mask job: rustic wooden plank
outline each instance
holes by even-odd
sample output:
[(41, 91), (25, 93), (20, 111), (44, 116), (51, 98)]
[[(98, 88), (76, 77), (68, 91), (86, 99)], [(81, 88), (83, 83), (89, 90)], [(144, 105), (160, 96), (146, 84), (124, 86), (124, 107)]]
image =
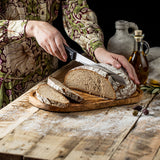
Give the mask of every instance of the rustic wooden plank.
[[(51, 159), (64, 159), (80, 141), (84, 138), (87, 133), (87, 130), (84, 134), (85, 127), (88, 128), (89, 124), (93, 123), (93, 126), (97, 124), (103, 117), (107, 111), (108, 110), (97, 110), (97, 111), (69, 113), (60, 114), (63, 118), (59, 124), (51, 129), (49, 133), (36, 144), (32, 150), (25, 155), (25, 159), (39, 158), (40, 156), (43, 160), (44, 158)], [(88, 120), (88, 123), (86, 127), (84, 122), (87, 122)], [(92, 120), (95, 119), (95, 121)]]
[[(99, 135), (94, 135), (93, 132), (90, 136), (86, 136), (86, 138), (77, 145), (72, 151), (65, 159), (67, 160), (72, 159), (93, 159), (98, 160), (102, 159), (106, 160), (109, 159), (120, 144), (128, 134), (134, 125), (138, 118), (133, 116), (132, 113), (132, 109), (130, 108), (125, 108), (125, 106), (119, 108), (115, 107), (110, 110), (109, 111), (106, 117), (104, 117), (103, 121), (102, 121), (98, 124), (105, 127), (105, 130), (100, 130), (100, 129), (97, 124), (96, 127), (91, 129), (96, 130), (94, 131), (99, 130), (101, 134)], [(151, 99), (150, 95), (147, 99), (141, 102), (142, 104), (147, 102)], [(105, 136), (102, 134), (106, 133)], [(94, 141), (95, 143), (92, 142)], [(97, 146), (96, 148), (94, 147)]]
[[(50, 129), (54, 123), (54, 120), (56, 116), (54, 113), (50, 113), (45, 111), (40, 110), (34, 114), (20, 125), (13, 131), (4, 137), (0, 142), (0, 152), (3, 153), (15, 154), (19, 155), (23, 155), (31, 149), (43, 136), (45, 136)], [(60, 121), (61, 117), (58, 118), (60, 118), (59, 121), (56, 122), (56, 126)], [(51, 125), (51, 119), (53, 123)]]
[[(125, 108), (125, 106), (119, 108), (117, 107), (115, 107), (110, 110), (107, 116), (111, 114), (113, 117), (106, 117), (104, 118), (104, 122), (103, 124), (101, 121), (100, 123), (101, 125), (106, 126), (106, 130), (107, 130), (112, 134), (106, 135), (105, 134), (105, 138), (102, 138), (102, 135), (98, 136), (99, 135), (94, 136), (94, 139), (96, 136), (96, 143), (99, 144), (96, 150), (92, 149), (94, 147), (86, 147), (87, 144), (92, 136), (85, 139), (77, 146), (74, 149), (66, 158), (67, 159), (105, 159), (105, 160), (110, 158), (110, 157), (114, 152), (115, 150), (127, 135), (130, 131), (134, 125), (134, 124), (137, 120), (137, 117), (133, 117), (132, 114), (132, 109), (130, 108)], [(141, 104), (146, 103), (152, 98), (149, 96), (145, 96), (141, 103)], [(121, 128), (119, 131), (113, 132), (115, 131), (114, 128), (117, 128), (118, 130), (119, 126)], [(110, 125), (104, 124), (105, 123), (107, 123), (108, 121), (108, 124), (112, 124), (112, 127), (110, 128), (109, 129)], [(128, 117), (129, 116), (128, 120), (130, 120), (130, 122), (126, 122), (128, 121), (124, 118)], [(110, 122), (110, 120), (115, 120), (115, 122)], [(93, 137), (90, 142), (90, 144), (92, 143), (93, 139)], [(101, 155), (97, 154), (101, 151)], [(118, 121), (119, 124), (116, 124), (116, 121)], [(101, 140), (99, 143), (98, 139), (102, 139)], [(77, 149), (80, 148), (81, 148), (81, 150)], [(86, 154), (86, 150), (88, 150), (87, 152)], [(98, 126), (97, 129), (99, 129)], [(103, 132), (101, 131), (100, 131), (101, 133)], [(87, 141), (87, 143), (84, 142)], [(95, 144), (91, 145), (94, 146), (94, 145)], [(124, 127), (123, 125), (124, 123)], [(89, 153), (90, 151), (90, 155)]]
[(0, 139), (1, 139), (9, 133), (13, 131), (13, 129), (14, 129), (34, 113), (38, 110), (38, 108), (31, 106), (33, 105), (27, 104), (29, 105), (25, 108), (21, 105), (22, 106), (12, 105), (7, 105), (9, 106), (1, 110), (0, 111)]
[[(136, 127), (134, 129), (129, 135), (118, 148), (111, 159), (111, 160), (120, 159), (120, 160), (123, 159), (138, 160), (136, 159), (143, 160), (150, 160), (154, 158), (156, 153), (160, 146), (160, 116), (159, 118), (160, 112), (160, 95), (159, 97), (151, 103), (149, 108), (150, 112), (150, 113), (148, 116), (142, 115), (139, 120)], [(160, 159), (159, 155), (157, 153), (157, 157)]]
[(35, 158), (42, 159), (62, 159), (79, 143), (80, 139), (81, 138), (75, 137), (63, 137), (55, 136), (49, 133), (41, 140), (36, 145), (28, 154), (24, 156), (24, 160), (29, 159), (37, 159)]
[(28, 99), (30, 92), (31, 92), (37, 88), (40, 84), (44, 83), (44, 81), (43, 81), (36, 85), (25, 93), (16, 99), (5, 107), (0, 110), (0, 139), (1, 139), (6, 135), (11, 132), (19, 125), (24, 121), (29, 118), (32, 114), (38, 111), (39, 109), (34, 106), (33, 105), (29, 103)]
[[(84, 131), (83, 132), (84, 138), (70, 153), (65, 159), (65, 160), (76, 159), (80, 159), (84, 160), (89, 159), (93, 159), (98, 160), (103, 158), (107, 159), (107, 156), (111, 156), (106, 154), (110, 152), (111, 152), (111, 148), (113, 149), (117, 144), (117, 140), (119, 137), (122, 141), (125, 135), (126, 137), (126, 130), (131, 127), (137, 118), (137, 117), (132, 116), (132, 112), (130, 108), (122, 108), (115, 107), (111, 109), (109, 111), (106, 115), (103, 115), (103, 119), (102, 119), (94, 126), (93, 127), (90, 123), (90, 127), (88, 124), (88, 129), (86, 129), (86, 135)], [(85, 127), (85, 122), (84, 125)], [(120, 143), (119, 141), (118, 144)]]
[[(70, 135), (68, 138), (66, 132), (63, 127), (63, 123), (61, 126), (61, 122), (64, 123), (67, 118), (68, 120), (68, 115), (69, 113), (64, 114), (58, 113), (48, 112), (41, 110), (40, 110), (34, 114), (20, 125), (12, 132), (4, 137), (0, 142), (0, 153), (16, 155), (24, 155), (34, 149), (37, 142), (38, 143), (42, 138), (46, 136), (46, 140), (51, 135), (47, 136), (48, 132), (52, 129), (53, 140), (51, 144), (55, 145), (55, 147), (59, 141), (59, 145), (64, 143), (63, 141), (67, 142), (68, 144), (72, 142), (70, 139), (72, 139)], [(41, 153), (43, 153), (41, 150), (37, 158), (41, 158)], [(56, 132), (56, 130), (55, 130), (58, 125), (59, 127)], [(73, 117), (75, 116), (73, 115), (69, 115), (69, 116)], [(73, 141), (73, 145), (77, 141)], [(75, 140), (77, 139), (78, 142), (78, 139), (76, 136)], [(86, 114), (85, 112), (81, 114)], [(56, 142), (57, 140), (57, 143), (53, 143)], [(57, 153), (59, 154), (58, 150)], [(72, 125), (71, 123), (70, 126)], [(62, 136), (64, 135), (65, 137)]]

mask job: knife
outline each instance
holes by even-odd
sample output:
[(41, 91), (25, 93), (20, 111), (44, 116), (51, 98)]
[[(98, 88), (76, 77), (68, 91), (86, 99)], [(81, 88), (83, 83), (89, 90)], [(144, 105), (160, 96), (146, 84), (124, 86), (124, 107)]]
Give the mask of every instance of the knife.
[(88, 58), (82, 55), (73, 49), (66, 45), (64, 45), (64, 46), (66, 50), (67, 55), (68, 55), (71, 60), (74, 60), (81, 63), (85, 65), (92, 65), (100, 67), (101, 69), (108, 73), (108, 75), (109, 75), (116, 81), (123, 85), (126, 85), (124, 79), (120, 76), (111, 71), (106, 68), (102, 66), (97, 63), (96, 63)]

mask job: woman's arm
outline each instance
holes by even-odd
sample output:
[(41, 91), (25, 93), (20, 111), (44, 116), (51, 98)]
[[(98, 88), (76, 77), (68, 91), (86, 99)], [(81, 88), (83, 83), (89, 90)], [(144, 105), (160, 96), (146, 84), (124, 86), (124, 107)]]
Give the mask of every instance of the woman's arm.
[(126, 58), (120, 55), (109, 52), (105, 49), (104, 44), (104, 39), (102, 31), (99, 26), (97, 22), (97, 18), (95, 14), (89, 7), (87, 4), (86, 0), (68, 0), (64, 1), (62, 6), (63, 14), (63, 21), (65, 30), (68, 35), (71, 39), (75, 41), (81, 46), (83, 50), (91, 56), (93, 60), (97, 60), (102, 63), (105, 63), (110, 64), (117, 68), (124, 67), (127, 71), (131, 79), (137, 84), (139, 84), (138, 78), (132, 65), (128, 62)]
[(62, 5), (63, 17), (64, 28), (69, 37), (76, 42), (81, 46), (83, 50), (91, 56), (93, 60), (96, 60), (94, 53), (95, 49), (99, 47), (103, 47), (103, 39), (104, 41), (103, 33), (100, 28), (97, 22), (97, 18), (95, 14), (89, 7), (87, 4), (86, 0), (65, 0), (67, 1), (63, 1)]
[(64, 44), (68, 45), (67, 44), (64, 38), (60, 32), (53, 26), (47, 22), (41, 21), (39, 21), (29, 20), (26, 26), (26, 37), (34, 37), (40, 46), (48, 53), (52, 55), (57, 57), (58, 58), (63, 61), (66, 61), (67, 59), (67, 55), (64, 46)]
[(7, 44), (8, 44), (16, 40), (19, 40), (26, 37), (34, 37), (37, 41), (40, 46), (47, 52), (52, 55), (58, 57), (60, 60), (65, 61), (67, 60), (67, 55), (64, 48), (63, 44), (65, 43), (67, 45), (63, 37), (59, 31), (54, 27), (48, 23), (46, 22), (41, 21), (19, 20), (0, 20), (0, 48), (1, 48)]

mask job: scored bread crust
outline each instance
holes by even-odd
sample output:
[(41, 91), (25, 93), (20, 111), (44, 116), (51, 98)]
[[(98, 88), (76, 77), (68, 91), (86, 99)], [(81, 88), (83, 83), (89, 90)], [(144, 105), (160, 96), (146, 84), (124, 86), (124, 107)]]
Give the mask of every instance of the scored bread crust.
[[(45, 104), (58, 107), (61, 108), (63, 108), (68, 107), (69, 103), (69, 100), (64, 96), (60, 93), (58, 92), (47, 84), (42, 84), (37, 88), (36, 92), (36, 96), (38, 100)], [(53, 93), (53, 98), (49, 98), (48, 95), (49, 93), (50, 95), (52, 91)], [(57, 99), (54, 99), (55, 93), (59, 98), (59, 100), (55, 100)], [(60, 100), (61, 99), (63, 99), (63, 101)], [(44, 91), (43, 93), (41, 92)]]
[[(73, 71), (84, 70), (88, 70), (94, 72), (98, 74), (104, 78), (110, 83), (107, 84), (111, 84), (112, 87), (115, 93), (115, 97), (111, 98), (114, 99), (123, 99), (128, 97), (132, 95), (136, 90), (136, 86), (123, 69), (117, 69), (112, 66), (107, 64), (104, 64), (98, 63), (103, 66), (102, 67), (107, 69), (112, 72), (113, 72), (118, 75), (124, 79), (125, 85), (123, 86), (118, 82), (114, 80), (113, 80), (112, 76), (110, 76), (106, 69), (106, 71), (105, 71), (98, 66), (89, 66), (87, 65), (76, 67), (69, 71), (66, 75), (64, 81), (64, 82), (67, 86), (66, 82), (67, 76)], [(107, 97), (105, 98), (109, 98), (111, 97)], [(101, 96), (100, 94), (99, 96)]]
[(59, 92), (67, 97), (68, 97), (77, 102), (81, 102), (84, 101), (84, 98), (78, 94), (67, 87), (62, 83), (54, 78), (50, 76), (49, 75), (47, 82), (47, 84)]
[[(122, 99), (130, 97), (137, 89), (137, 85), (130, 79), (126, 71), (122, 68), (120, 68), (118, 69), (108, 64), (100, 63), (99, 64), (99, 65), (109, 70), (110, 71), (114, 72), (114, 73), (123, 78), (124, 82), (125, 82), (125, 86), (121, 87), (119, 83), (119, 87), (118, 85), (117, 87), (116, 92), (116, 96), (117, 98), (115, 99)], [(117, 82), (112, 79), (115, 83), (116, 82), (117, 85), (118, 83), (119, 82)], [(115, 84), (114, 82), (113, 86)]]

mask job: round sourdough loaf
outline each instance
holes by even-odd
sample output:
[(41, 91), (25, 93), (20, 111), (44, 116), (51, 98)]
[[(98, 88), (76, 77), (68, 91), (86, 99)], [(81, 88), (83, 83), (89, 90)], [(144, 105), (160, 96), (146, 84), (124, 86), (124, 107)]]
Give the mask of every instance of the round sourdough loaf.
[[(105, 70), (98, 66), (89, 66), (87, 65), (81, 66), (74, 68), (68, 72), (65, 76), (64, 80), (64, 84), (70, 88), (75, 89), (86, 92), (90, 94), (96, 95), (102, 97), (112, 99), (123, 99), (128, 97), (132, 95), (136, 90), (136, 86), (133, 82), (128, 76), (126, 72), (122, 69), (117, 69), (110, 65), (106, 64), (99, 64), (103, 66), (102, 67), (108, 69), (106, 70)], [(109, 74), (107, 71), (108, 70), (120, 76), (124, 79), (125, 85), (121, 85), (118, 81), (113, 80), (113, 79)]]
[(69, 104), (69, 100), (64, 96), (60, 93), (58, 92), (54, 89), (48, 85), (47, 84), (43, 84), (39, 86), (36, 91), (36, 95), (37, 99), (41, 101), (43, 103), (49, 105), (58, 107), (63, 108), (67, 107)]

